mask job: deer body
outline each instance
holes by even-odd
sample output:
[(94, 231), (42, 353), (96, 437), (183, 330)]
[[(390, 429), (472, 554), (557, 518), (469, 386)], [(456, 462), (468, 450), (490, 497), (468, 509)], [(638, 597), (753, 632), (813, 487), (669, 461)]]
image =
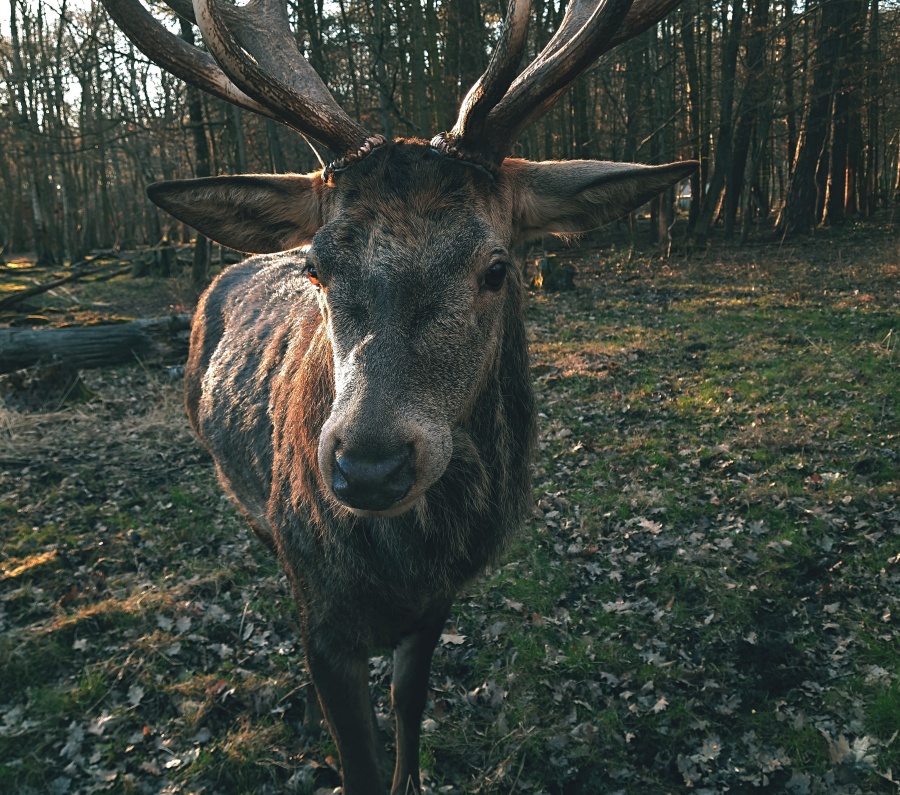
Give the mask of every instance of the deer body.
[[(448, 271), (447, 245), (467, 236), (472, 253), (498, 243), (485, 228), (473, 234), (472, 219), (447, 213), (447, 202), (474, 198), (483, 176), (462, 165), (422, 156), (425, 146), (383, 153), (401, 194), (420, 193), (419, 203), (434, 205), (404, 231), (385, 224), (380, 203), (391, 203), (391, 195), (357, 199), (321, 230), (330, 243), (345, 233), (369, 240), (356, 262), (343, 262), (362, 287), (343, 298), (358, 316), (351, 332), (336, 332), (320, 302), (323, 288), (312, 285), (304, 270), (308, 255), (301, 251), (250, 259), (226, 271), (204, 295), (195, 317), (190, 358), (185, 375), (188, 414), (195, 429), (214, 457), (222, 480), (259, 532), (274, 543), (296, 593), (307, 660), (342, 755), (346, 792), (376, 793), (378, 748), (368, 705), (368, 657), (379, 648), (399, 648), (395, 665), (409, 683), (393, 693), (407, 746), (398, 746), (398, 781), (418, 780), (418, 733), (431, 654), (457, 590), (495, 558), (528, 509), (533, 413), (523, 321), (519, 270), (510, 268), (503, 293), (481, 295), (467, 256), (460, 257), (457, 272)], [(427, 417), (449, 431), (451, 452), (445, 470), (410, 509), (398, 516), (359, 515), (339, 504), (323, 483), (318, 458), (322, 427), (347, 414), (370, 446), (391, 446), (392, 436), (403, 435), (410, 417)], [(344, 350), (365, 347), (364, 368), (334, 355), (334, 337)], [(349, 393), (343, 403), (336, 392), (335, 375)], [(441, 337), (440, 358), (432, 356), (432, 337)], [(338, 273), (331, 273), (329, 292), (337, 292)], [(479, 299), (489, 303), (491, 312), (477, 312)], [(435, 171), (432, 185), (422, 169)]]
[(647, 28), (679, 2), (668, 0), (572, 0), (559, 30), (531, 65), (516, 78), (529, 16), (527, 0), (511, 0), (493, 59), (465, 100), (455, 127), (429, 141), (387, 141), (346, 116), (295, 47), (284, 0), (253, 0), (240, 8), (212, 0), (166, 0), (175, 11), (197, 24), (212, 55), (186, 46), (150, 17), (137, 0), (103, 0), (113, 17), (151, 58), (212, 93), (306, 133), (345, 156), (327, 168), (308, 175), (257, 175), (165, 182), (148, 188), (151, 200), (214, 240), (238, 250), (261, 254), (225, 271), (202, 298), (195, 317), (185, 381), (187, 410), (193, 427), (215, 460), (221, 481), (259, 534), (279, 554), (296, 596), (307, 666), (341, 759), (344, 795), (380, 795), (386, 791), (368, 687), (368, 658), (377, 648), (394, 648), (392, 699), (396, 722), (396, 758), (391, 795), (419, 792), (419, 734), (431, 659), (454, 596), (496, 557), (529, 511), (534, 415), (523, 314), (523, 281), (510, 253), (515, 243), (549, 234), (577, 235), (624, 215), (694, 171), (694, 162), (652, 166), (591, 161), (533, 163), (507, 157), (520, 131), (550, 108), (569, 84), (605, 50)]
[[(517, 270), (510, 270), (505, 294), (491, 296), (490, 328), (477, 328), (473, 307), (452, 314), (445, 308), (460, 291), (477, 298), (477, 285), (468, 273), (451, 275), (448, 301), (439, 297), (435, 283), (447, 240), (459, 241), (458, 221), (438, 217), (409, 232), (405, 243), (373, 233), (371, 260), (352, 264), (357, 273), (368, 271), (384, 292), (371, 307), (359, 307), (359, 328), (352, 331), (367, 351), (365, 372), (353, 372), (349, 398), (366, 405), (349, 407), (358, 432), (378, 437), (370, 444), (388, 446), (409, 417), (456, 409), (443, 418), (451, 437), (451, 455), (444, 472), (411, 509), (398, 516), (361, 515), (342, 506), (323, 483), (318, 460), (320, 435), (336, 401), (335, 375), (347, 364), (335, 359), (328, 313), (323, 313), (317, 289), (303, 272), (308, 256), (302, 251), (253, 258), (227, 270), (203, 296), (195, 317), (190, 358), (185, 375), (188, 413), (195, 430), (212, 453), (222, 480), (257, 529), (272, 539), (297, 582), (309, 582), (308, 590), (322, 596), (313, 609), (341, 612), (330, 631), (352, 634), (368, 647), (394, 646), (409, 628), (389, 615), (407, 616), (411, 626), (437, 604), (444, 604), (497, 554), (530, 505), (528, 472), (533, 426), (533, 411), (522, 316), (521, 281)], [(428, 361), (428, 336), (443, 337), (439, 360)], [(452, 163), (448, 166), (466, 181), (467, 169)]]
[[(190, 357), (185, 375), (187, 409), (192, 425), (215, 459), (221, 480), (260, 535), (278, 550), (297, 599), (307, 663), (341, 756), (346, 795), (378, 793), (378, 741), (370, 716), (366, 660), (377, 648), (396, 648), (393, 699), (397, 722), (397, 755), (393, 793), (418, 790), (418, 739), (431, 656), (456, 592), (498, 555), (529, 509), (534, 414), (523, 315), (521, 271), (509, 259), (512, 243), (548, 228), (560, 231), (621, 206), (597, 195), (597, 191), (633, 203), (671, 177), (668, 169), (580, 163), (526, 164), (510, 160), (497, 178), (443, 156), (421, 141), (388, 144), (337, 178), (327, 191), (320, 176), (189, 181), (156, 188), (155, 200), (177, 212), (226, 219), (217, 236), (284, 235), (285, 217), (295, 216), (289, 230), (318, 225), (310, 249), (254, 258), (224, 272), (201, 299), (193, 326)], [(237, 204), (252, 221), (252, 230), (219, 209), (221, 201)]]

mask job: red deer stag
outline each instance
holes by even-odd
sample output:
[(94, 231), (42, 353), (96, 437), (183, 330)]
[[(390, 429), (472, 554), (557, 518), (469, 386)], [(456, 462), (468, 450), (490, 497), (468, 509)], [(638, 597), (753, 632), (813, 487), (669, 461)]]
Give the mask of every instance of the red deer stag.
[(212, 57), (168, 32), (137, 0), (103, 0), (110, 14), (138, 47), (164, 68), (214, 95), (285, 124), (331, 148), (341, 159), (310, 175), (252, 175), (163, 182), (148, 189), (152, 201), (214, 240), (241, 251), (261, 254), (225, 271), (203, 296), (195, 317), (185, 383), (189, 420), (215, 460), (220, 478), (259, 535), (277, 550), (296, 596), (308, 669), (341, 760), (344, 795), (385, 793), (368, 684), (368, 658), (375, 648), (394, 648), (392, 698), (396, 721), (396, 759), (391, 794), (420, 792), (418, 741), (432, 653), (456, 593), (499, 554), (532, 505), (529, 476), (535, 420), (523, 318), (523, 283), (510, 251), (516, 242), (548, 234), (578, 234), (618, 218), (691, 173), (694, 162), (654, 166), (589, 161), (531, 162), (507, 157), (520, 133), (543, 114), (601, 54), (654, 24), (680, 0), (572, 0), (559, 30), (530, 66), (516, 76), (530, 15), (529, 0), (512, 0), (487, 72), (467, 94), (454, 128), (430, 140), (385, 140), (345, 114), (299, 51), (289, 26), (285, 0), (253, 0), (242, 8), (217, 0), (169, 0), (171, 8), (197, 25)]

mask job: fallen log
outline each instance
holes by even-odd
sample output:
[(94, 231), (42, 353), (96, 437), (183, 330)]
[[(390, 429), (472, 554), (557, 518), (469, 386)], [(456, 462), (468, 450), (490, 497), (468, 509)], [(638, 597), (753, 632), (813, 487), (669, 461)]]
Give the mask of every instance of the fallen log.
[(137, 361), (167, 363), (183, 362), (187, 355), (191, 319), (189, 315), (176, 315), (170, 317), (142, 319), (126, 323), (83, 327), (45, 328), (38, 329), (0, 328), (0, 373), (8, 373), (34, 365), (61, 362), (74, 368), (87, 369)]

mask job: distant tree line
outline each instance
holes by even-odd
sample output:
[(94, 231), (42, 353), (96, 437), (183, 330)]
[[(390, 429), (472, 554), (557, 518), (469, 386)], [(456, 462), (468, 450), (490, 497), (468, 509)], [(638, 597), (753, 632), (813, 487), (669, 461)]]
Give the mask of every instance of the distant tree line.
[[(667, 242), (677, 207), (687, 208), (689, 237), (701, 243), (717, 224), (729, 239), (741, 240), (761, 221), (782, 234), (806, 233), (821, 224), (840, 224), (897, 200), (900, 181), (900, 6), (879, 0), (689, 0), (667, 20), (604, 57), (543, 120), (524, 135), (518, 153), (529, 158), (599, 158), (653, 162), (695, 157), (702, 163), (688, 189), (662, 197), (652, 204), (652, 231), (658, 241)], [(146, 201), (144, 186), (159, 179), (221, 173), (311, 171), (320, 165), (310, 144), (286, 129), (210, 98), (155, 68), (117, 32), (97, 0), (62, 0), (52, 8), (39, 0), (0, 0), (10, 4), (10, 26), (0, 38), (0, 251), (34, 250), (43, 262), (73, 261), (96, 248), (133, 247), (189, 234)], [(506, 4), (499, 0), (288, 0), (306, 56), (347, 111), (391, 136), (428, 137), (452, 126), (461, 96), (483, 71)], [(529, 48), (532, 55), (546, 44), (565, 12), (565, 0), (536, 0)], [(161, 5), (153, 11), (186, 40), (195, 37), (190, 25)]]

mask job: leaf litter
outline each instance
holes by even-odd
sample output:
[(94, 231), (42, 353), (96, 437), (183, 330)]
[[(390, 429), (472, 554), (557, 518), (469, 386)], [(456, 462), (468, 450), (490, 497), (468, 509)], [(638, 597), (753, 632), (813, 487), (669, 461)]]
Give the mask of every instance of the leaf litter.
[[(422, 763), (427, 790), (434, 793), (566, 793), (771, 792), (832, 794), (896, 792), (900, 741), (898, 431), (896, 396), (900, 390), (891, 334), (898, 306), (895, 262), (844, 246), (841, 270), (829, 271), (829, 240), (808, 251), (742, 252), (725, 261), (677, 262), (588, 253), (581, 259), (577, 293), (532, 297), (528, 324), (541, 419), (533, 517), (505, 562), (462, 595), (437, 648), (424, 721)], [(212, 463), (189, 433), (173, 373), (133, 367), (82, 374), (95, 399), (85, 406), (45, 414), (4, 411), (0, 417), (0, 630), (0, 788), (19, 793), (332, 792), (339, 784), (333, 747), (307, 710), (307, 686), (290, 598), (281, 573), (216, 486)], [(373, 659), (371, 679), (379, 724), (389, 730), (390, 656)]]

